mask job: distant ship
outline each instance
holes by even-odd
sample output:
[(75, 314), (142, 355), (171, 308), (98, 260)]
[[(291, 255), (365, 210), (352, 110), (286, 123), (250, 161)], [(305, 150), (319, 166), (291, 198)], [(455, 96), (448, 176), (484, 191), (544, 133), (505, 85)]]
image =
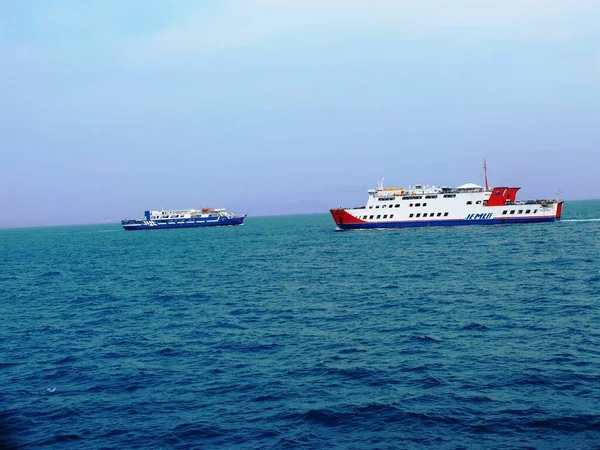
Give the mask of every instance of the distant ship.
[(395, 228), (412, 227), (479, 225), (544, 222), (553, 222), (560, 219), (564, 202), (556, 199), (542, 200), (516, 201), (516, 197), (519, 187), (500, 187), (488, 188), (486, 164), (484, 160), (485, 180), (485, 187), (472, 183), (467, 183), (455, 188), (417, 185), (407, 188), (383, 188), (383, 178), (379, 183), (377, 189), (368, 190), (369, 197), (364, 207), (330, 209), (330, 213), (339, 229)]
[(125, 230), (140, 230), (155, 229), (178, 228), (197, 227), (220, 226), (243, 225), (246, 215), (239, 217), (223, 209), (203, 208), (200, 210), (193, 209), (183, 210), (149, 210), (144, 212), (144, 217), (136, 219), (127, 219), (120, 221)]

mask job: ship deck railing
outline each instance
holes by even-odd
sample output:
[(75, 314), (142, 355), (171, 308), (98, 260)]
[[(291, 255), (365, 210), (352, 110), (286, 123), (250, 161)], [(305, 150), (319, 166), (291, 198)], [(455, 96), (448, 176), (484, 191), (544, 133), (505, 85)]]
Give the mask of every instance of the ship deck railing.
[(544, 204), (550, 204), (555, 203), (558, 201), (554, 199), (535, 199), (537, 200), (517, 201), (508, 201), (504, 204), (509, 205), (525, 205)]

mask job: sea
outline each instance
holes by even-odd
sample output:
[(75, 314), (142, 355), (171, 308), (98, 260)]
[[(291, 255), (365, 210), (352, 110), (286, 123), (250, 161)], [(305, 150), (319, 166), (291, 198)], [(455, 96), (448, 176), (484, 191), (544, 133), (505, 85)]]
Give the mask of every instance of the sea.
[(430, 449), (573, 449), (600, 448), (600, 200), (565, 203), (563, 219), (558, 223), (359, 231), (338, 231), (328, 214), (247, 218), (244, 226), (128, 232), (114, 224), (0, 230), (0, 449), (237, 449)]

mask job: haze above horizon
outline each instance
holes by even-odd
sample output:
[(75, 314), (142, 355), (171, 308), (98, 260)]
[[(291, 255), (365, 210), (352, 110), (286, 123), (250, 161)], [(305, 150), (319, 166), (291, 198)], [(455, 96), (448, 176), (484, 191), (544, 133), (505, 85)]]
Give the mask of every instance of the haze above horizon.
[(566, 200), (600, 198), (596, 174), (600, 161), (600, 4), (594, 0), (457, 0), (453, 2), (438, 0), (287, 0), (205, 1), (113, 0), (81, 2), (73, 0), (34, 0), (0, 3), (0, 99), (0, 192), (0, 227), (91, 223), (140, 216), (145, 209), (223, 207), (240, 214), (259, 215), (323, 212), (336, 205), (360, 205), (383, 173), (388, 185), (405, 186), (418, 183), (456, 186), (468, 181), (483, 184), (482, 158), (486, 157), (491, 185), (522, 185), (521, 198), (554, 197), (559, 189)]

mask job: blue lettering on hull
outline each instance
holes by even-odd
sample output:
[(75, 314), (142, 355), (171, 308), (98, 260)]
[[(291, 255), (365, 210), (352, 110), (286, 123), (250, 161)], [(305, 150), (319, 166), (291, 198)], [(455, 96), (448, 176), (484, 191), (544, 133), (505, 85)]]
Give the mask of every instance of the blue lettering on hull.
[(493, 213), (482, 213), (478, 214), (469, 214), (466, 218), (466, 220), (487, 220), (492, 219), (493, 215)]

